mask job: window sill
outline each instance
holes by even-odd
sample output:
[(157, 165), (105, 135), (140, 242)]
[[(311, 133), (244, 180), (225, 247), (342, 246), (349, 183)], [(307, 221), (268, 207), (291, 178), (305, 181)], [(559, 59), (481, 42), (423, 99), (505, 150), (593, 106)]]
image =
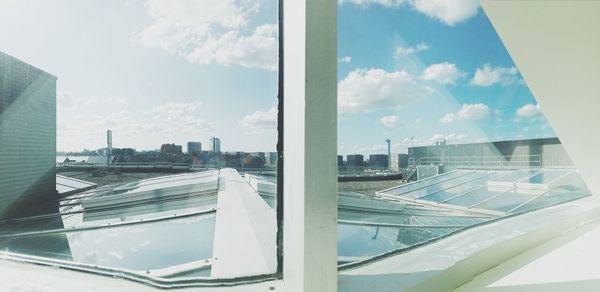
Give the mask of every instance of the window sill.
[[(34, 291), (45, 292), (96, 291), (118, 291), (141, 292), (152, 292), (161, 291), (161, 289), (123, 279), (118, 279), (87, 273), (73, 271), (62, 269), (4, 260), (0, 260), (0, 274), (3, 280), (0, 283), (0, 291)], [(208, 291), (213, 292), (246, 292), (285, 291), (282, 279), (260, 283), (234, 286), (208, 287), (183, 288), (175, 291), (187, 291), (192, 290), (196, 292)]]

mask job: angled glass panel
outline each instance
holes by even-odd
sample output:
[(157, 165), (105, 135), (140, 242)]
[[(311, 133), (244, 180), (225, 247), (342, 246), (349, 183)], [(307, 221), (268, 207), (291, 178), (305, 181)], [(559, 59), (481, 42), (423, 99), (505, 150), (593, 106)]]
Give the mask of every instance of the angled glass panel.
[(468, 173), (454, 179), (437, 183), (423, 188), (406, 193), (402, 194), (402, 196), (418, 199), (437, 193), (459, 186), (470, 183), (478, 179), (491, 175), (491, 173), (481, 172), (475, 172), (471, 173)]
[[(65, 260), (87, 265), (109, 267), (136, 271), (140, 274), (152, 274), (152, 270), (159, 270), (205, 260), (208, 264), (212, 256), (215, 217), (214, 213), (205, 215), (118, 227), (109, 227), (93, 230), (58, 232), (47, 235), (38, 235), (12, 234), (10, 238), (0, 239), (0, 246), (5, 251), (47, 257), (60, 260)], [(204, 270), (210, 271), (210, 264)]]
[(429, 186), (433, 186), (439, 183), (448, 181), (449, 182), (456, 178), (468, 175), (472, 172), (470, 171), (454, 171), (442, 174), (415, 182), (405, 186), (401, 186), (396, 187), (386, 190), (382, 191), (382, 193), (393, 195), (403, 195), (412, 191), (418, 190)]

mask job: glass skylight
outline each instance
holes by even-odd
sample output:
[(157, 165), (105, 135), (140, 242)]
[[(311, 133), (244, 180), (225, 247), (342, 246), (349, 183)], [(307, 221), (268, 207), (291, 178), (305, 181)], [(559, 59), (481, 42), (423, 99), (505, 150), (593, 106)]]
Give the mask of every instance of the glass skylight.
[[(167, 280), (177, 282), (179, 278), (202, 282), (275, 272), (275, 210), (265, 201), (274, 198), (271, 179), (248, 175), (245, 179), (233, 169), (225, 169), (166, 176), (133, 182), (118, 186), (107, 186), (59, 199), (60, 213), (0, 221), (0, 249), (9, 256), (34, 257), (48, 264), (71, 267), (83, 270), (91, 268), (117, 274), (125, 273), (133, 278), (148, 279), (157, 285)], [(229, 261), (228, 256), (234, 254), (230, 249), (236, 247), (224, 241), (231, 236), (251, 236), (243, 240), (245, 257), (251, 258), (262, 267), (266, 265), (268, 269), (257, 270), (251, 265), (242, 265), (246, 269), (227, 268)], [(262, 199), (250, 182), (260, 181), (258, 189), (265, 189), (261, 184), (268, 183), (271, 198)], [(258, 247), (267, 248), (264, 252), (252, 248), (249, 240), (257, 241)], [(220, 256), (214, 253), (215, 249), (221, 251)], [(221, 228), (218, 236), (216, 227)], [(221, 267), (213, 271), (214, 266)]]

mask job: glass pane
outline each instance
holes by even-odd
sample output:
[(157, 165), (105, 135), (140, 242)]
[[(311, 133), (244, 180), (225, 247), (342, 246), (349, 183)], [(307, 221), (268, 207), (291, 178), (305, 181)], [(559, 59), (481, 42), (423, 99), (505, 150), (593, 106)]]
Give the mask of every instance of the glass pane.
[(241, 277), (259, 276), (272, 277), (278, 270), (277, 219), (277, 178), (279, 35), (278, 0), (150, 0), (144, 1), (10, 0), (0, 2), (0, 202), (0, 257), (9, 256), (27, 260), (39, 255), (41, 263), (120, 275), (134, 275), (127, 278), (167, 288), (228, 280), (231, 284)]
[[(67, 233), (63, 232), (49, 235), (31, 236), (23, 236), (13, 234), (10, 239), (2, 242), (1, 248), (5, 251), (34, 255), (70, 261), (83, 264), (126, 269), (136, 271), (141, 275), (146, 274), (152, 274), (152, 270), (159, 270), (200, 261), (207, 263), (211, 262), (213, 246), (215, 215), (211, 214), (180, 219), (173, 219), (151, 223)], [(205, 265), (204, 269), (210, 270), (210, 265)]]
[(338, 234), (339, 264), (345, 267), (360, 265), (372, 257), (398, 252), (409, 252), (424, 243), (443, 239), (452, 234), (481, 223), (494, 222), (507, 216), (565, 203), (590, 195), (588, 190), (498, 36), (478, 1), (440, 1), (427, 5), (428, 1), (351, 1), (338, 1), (338, 151), (339, 189)]

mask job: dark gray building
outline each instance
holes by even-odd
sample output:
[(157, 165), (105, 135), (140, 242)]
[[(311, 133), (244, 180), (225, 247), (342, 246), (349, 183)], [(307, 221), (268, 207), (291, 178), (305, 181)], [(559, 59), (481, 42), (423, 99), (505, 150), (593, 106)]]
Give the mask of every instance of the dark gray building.
[(266, 160), (266, 153), (264, 152), (250, 152), (248, 153), (247, 154), (247, 155), (256, 157)]
[(187, 145), (187, 153), (192, 155), (200, 153), (202, 150), (201, 142), (188, 142)]
[(56, 206), (56, 180), (55, 176), (56, 144), (56, 77), (6, 54), (0, 52), (0, 217), (22, 216), (26, 215), (52, 211)]
[(486, 167), (538, 167), (569, 166), (573, 165), (570, 159), (558, 138), (544, 138), (542, 139), (514, 140), (482, 143), (454, 144), (450, 145), (442, 144), (429, 146), (413, 147), (408, 149), (409, 161), (409, 165), (419, 165), (442, 164), (450, 168), (463, 166)]
[(364, 156), (359, 154), (355, 154), (351, 155), (347, 155), (346, 163), (346, 167), (349, 168), (361, 168), (365, 166), (364, 160)]
[(344, 167), (344, 163), (343, 156), (341, 155), (337, 155), (337, 162), (338, 168), (342, 168)]
[(183, 154), (181, 145), (171, 144), (162, 144), (161, 147), (160, 151), (161, 155), (179, 155)]
[(371, 168), (377, 168), (379, 169), (388, 168), (388, 162), (389, 164), (388, 155), (386, 154), (371, 154), (370, 156), (369, 154), (369, 159), (368, 166)]

